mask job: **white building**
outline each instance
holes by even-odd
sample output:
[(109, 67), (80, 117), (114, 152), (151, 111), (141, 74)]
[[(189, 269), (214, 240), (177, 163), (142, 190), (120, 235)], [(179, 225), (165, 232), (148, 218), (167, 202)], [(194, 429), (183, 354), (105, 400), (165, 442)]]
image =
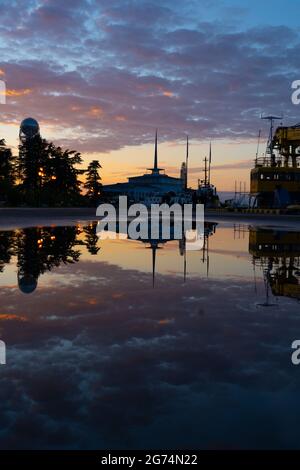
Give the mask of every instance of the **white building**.
[(103, 186), (103, 194), (112, 197), (117, 197), (123, 195), (125, 195), (136, 202), (141, 201), (151, 201), (151, 203), (160, 203), (165, 197), (176, 198), (184, 197), (185, 185), (185, 179), (172, 177), (169, 176), (164, 173), (164, 169), (158, 167), (157, 136), (157, 131), (156, 133), (155, 140), (154, 163), (153, 168), (148, 169), (151, 173), (146, 173), (140, 176), (133, 176), (128, 178), (128, 182), (124, 183), (119, 183)]

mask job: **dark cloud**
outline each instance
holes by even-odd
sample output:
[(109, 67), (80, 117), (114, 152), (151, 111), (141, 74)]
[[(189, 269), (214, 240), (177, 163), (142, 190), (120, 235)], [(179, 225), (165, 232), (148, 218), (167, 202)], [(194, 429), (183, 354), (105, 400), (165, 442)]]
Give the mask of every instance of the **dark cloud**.
[(154, 127), (159, 127), (162, 140), (180, 140), (187, 130), (193, 139), (216, 138), (251, 138), (257, 134), (259, 112), (283, 112), (290, 122), (297, 120), (295, 107), (290, 102), (290, 82), (298, 77), (299, 33), (286, 26), (251, 27), (246, 30), (230, 29), (226, 23), (202, 21), (200, 12), (197, 23), (192, 20), (191, 9), (182, 6), (181, 2), (159, 4), (155, 2), (105, 2), (60, 2), (52, 0), (45, 2), (31, 2), (24, 15), (20, 15), (21, 8), (18, 2), (2, 4), (5, 20), (0, 30), (2, 59), (0, 67), (5, 73), (8, 88), (22, 93), (10, 95), (2, 120), (19, 122), (26, 115), (33, 115), (41, 121), (42, 125), (51, 124), (58, 127), (58, 140), (85, 151), (108, 151), (128, 145), (138, 145), (152, 140)]

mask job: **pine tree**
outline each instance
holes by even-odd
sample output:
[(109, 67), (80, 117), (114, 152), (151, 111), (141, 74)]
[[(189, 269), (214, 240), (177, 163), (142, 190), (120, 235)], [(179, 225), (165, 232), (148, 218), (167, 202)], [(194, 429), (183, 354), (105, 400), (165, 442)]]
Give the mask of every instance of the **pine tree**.
[(101, 178), (98, 171), (101, 167), (100, 163), (96, 160), (94, 160), (89, 163), (86, 173), (86, 181), (84, 187), (87, 191), (86, 195), (89, 200), (91, 204), (96, 204), (99, 200), (101, 193), (102, 186), (101, 182)]
[(55, 198), (58, 205), (71, 205), (80, 203), (81, 194), (80, 193), (80, 186), (81, 184), (78, 178), (85, 171), (77, 168), (82, 162), (81, 154), (73, 150), (64, 150), (60, 147), (56, 147), (51, 143), (48, 147), (48, 154), (47, 161), (45, 165), (45, 188), (50, 196)]
[(21, 143), (19, 146), (19, 155), (17, 159), (17, 173), (19, 181), (19, 185), (18, 188), (22, 198), (22, 201), (31, 205), (40, 205), (42, 189), (44, 181), (44, 170), (47, 159), (47, 152), (48, 142), (37, 135), (31, 139)]
[(15, 158), (12, 154), (11, 149), (7, 148), (4, 139), (1, 139), (0, 142), (0, 200), (7, 202), (8, 201), (15, 182)]
[(23, 202), (35, 205), (51, 205), (68, 206), (80, 203), (82, 198), (80, 191), (80, 182), (78, 176), (85, 172), (76, 167), (82, 163), (81, 154), (73, 150), (64, 150), (60, 147), (56, 147), (53, 143), (50, 143), (38, 136), (32, 139), (19, 145), (19, 156), (17, 162), (17, 169), (20, 182), (19, 189), (23, 197)]

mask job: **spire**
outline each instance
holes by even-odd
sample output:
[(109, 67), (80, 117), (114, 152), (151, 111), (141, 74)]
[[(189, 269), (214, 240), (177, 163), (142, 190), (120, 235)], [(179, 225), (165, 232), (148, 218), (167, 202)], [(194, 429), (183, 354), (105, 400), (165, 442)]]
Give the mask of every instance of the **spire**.
[(148, 168), (148, 170), (151, 170), (152, 174), (155, 175), (159, 175), (161, 170), (163, 170), (162, 168), (158, 168), (158, 139), (157, 135), (158, 135), (157, 129), (156, 128), (155, 138), (155, 142), (154, 159), (154, 164), (153, 168)]
[(152, 286), (154, 289), (155, 285), (155, 272), (156, 256), (156, 251), (157, 247), (155, 246), (153, 246), (152, 249)]

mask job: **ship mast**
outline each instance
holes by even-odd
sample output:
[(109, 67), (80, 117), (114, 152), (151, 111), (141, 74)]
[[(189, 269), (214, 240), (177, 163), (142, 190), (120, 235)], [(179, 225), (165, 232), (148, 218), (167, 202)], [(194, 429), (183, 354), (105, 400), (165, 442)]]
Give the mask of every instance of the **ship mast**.
[(207, 157), (205, 157), (204, 162), (205, 162), (204, 173), (204, 184), (206, 188), (207, 185), (207, 172), (208, 174), (207, 165)]
[(258, 137), (257, 148), (255, 162), (255, 166), (257, 166), (258, 160), (259, 148), (260, 144), (261, 130), (259, 130)]
[(208, 175), (208, 185), (210, 185), (210, 181), (211, 169), (211, 162), (212, 158), (211, 149), (211, 141), (210, 143), (209, 156), (209, 160)]
[(187, 134), (186, 147), (186, 172), (185, 185), (185, 189), (189, 188), (188, 187), (188, 166), (189, 150), (189, 139)]
[(270, 128), (268, 141), (267, 145), (266, 154), (270, 154), (271, 159), (271, 163), (272, 165), (275, 164), (274, 159), (275, 158), (273, 154), (273, 139), (274, 121), (277, 120), (282, 120), (283, 117), (281, 115), (281, 117), (270, 115), (268, 116), (261, 116), (261, 119), (266, 120), (268, 120), (270, 123)]

